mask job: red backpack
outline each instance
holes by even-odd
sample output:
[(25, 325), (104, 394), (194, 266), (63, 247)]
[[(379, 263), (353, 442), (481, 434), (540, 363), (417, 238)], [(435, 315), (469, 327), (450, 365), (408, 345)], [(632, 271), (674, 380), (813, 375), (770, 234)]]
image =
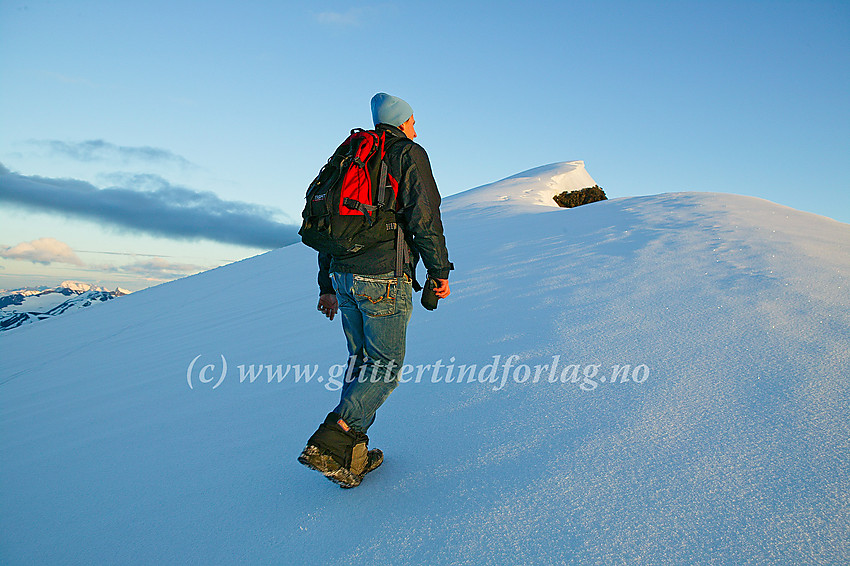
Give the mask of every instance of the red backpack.
[(396, 219), (395, 207), (399, 183), (388, 172), (385, 156), (388, 145), (385, 134), (369, 130), (354, 129), (349, 136), (336, 150), (309, 186), (306, 195), (306, 204), (302, 214), (302, 225), (299, 231), (303, 243), (320, 252), (338, 256), (353, 253), (381, 242), (397, 239), (401, 234)]

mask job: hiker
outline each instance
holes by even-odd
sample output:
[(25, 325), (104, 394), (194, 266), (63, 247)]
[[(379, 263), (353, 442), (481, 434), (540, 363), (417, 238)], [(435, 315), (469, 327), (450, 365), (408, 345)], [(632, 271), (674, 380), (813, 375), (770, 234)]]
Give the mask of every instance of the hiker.
[(318, 310), (331, 320), (340, 312), (350, 357), (339, 403), (311, 437), (298, 461), (320, 472), (343, 487), (355, 487), (364, 475), (378, 467), (384, 461), (381, 450), (368, 450), (367, 431), (374, 421), (376, 412), (397, 385), (397, 378), (405, 357), (406, 331), (412, 310), (413, 289), (421, 289), (415, 277), (415, 268), (419, 258), (424, 262), (434, 298), (446, 298), (450, 293), (448, 275), (453, 266), (449, 261), (439, 209), (441, 200), (425, 150), (412, 140), (417, 136), (412, 108), (401, 98), (378, 92), (371, 100), (371, 110), (376, 133), (384, 139), (386, 169), (384, 173), (395, 194), (395, 220), (398, 237), (354, 252), (335, 255), (320, 252), (318, 281), (320, 289)]

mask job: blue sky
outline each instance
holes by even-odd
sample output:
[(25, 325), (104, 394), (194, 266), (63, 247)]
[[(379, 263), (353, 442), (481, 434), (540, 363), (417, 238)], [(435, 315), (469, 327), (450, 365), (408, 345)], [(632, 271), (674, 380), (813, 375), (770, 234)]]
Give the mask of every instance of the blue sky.
[(134, 289), (260, 253), (293, 233), (285, 224), (297, 222), (306, 185), (351, 127), (370, 127), (369, 98), (379, 90), (401, 96), (414, 107), (420, 143), (427, 149), (441, 192), (445, 196), (548, 163), (580, 159), (610, 198), (686, 190), (744, 193), (850, 223), (850, 71), (850, 2), (285, 2), (93, 1), (35, 2), (0, 0), (0, 289), (74, 279)]

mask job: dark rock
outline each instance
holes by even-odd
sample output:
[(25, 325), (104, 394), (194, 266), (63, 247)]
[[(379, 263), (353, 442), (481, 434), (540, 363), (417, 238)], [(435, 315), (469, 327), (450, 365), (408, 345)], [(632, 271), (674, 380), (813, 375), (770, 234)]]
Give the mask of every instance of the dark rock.
[(607, 197), (602, 189), (597, 184), (595, 186), (574, 191), (565, 191), (553, 197), (556, 203), (561, 207), (570, 208), (603, 200), (607, 200)]
[(23, 304), (25, 297), (23, 294), (13, 294), (1, 297), (0, 298), (0, 308), (3, 308), (7, 306), (14, 305), (19, 306)]

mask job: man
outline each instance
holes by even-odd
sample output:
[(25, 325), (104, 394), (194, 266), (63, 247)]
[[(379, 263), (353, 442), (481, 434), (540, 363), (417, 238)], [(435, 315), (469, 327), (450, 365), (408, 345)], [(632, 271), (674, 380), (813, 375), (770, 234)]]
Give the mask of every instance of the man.
[[(412, 109), (403, 99), (379, 92), (371, 100), (372, 117), (378, 134), (385, 134), (386, 160), (389, 176), (398, 182), (396, 201), (397, 221), (403, 230), (404, 238), (386, 242), (343, 256), (319, 255), (319, 310), (332, 321), (339, 310), (350, 356), (347, 374), (339, 403), (311, 437), (298, 462), (320, 472), (343, 487), (357, 487), (364, 475), (378, 467), (384, 461), (381, 450), (368, 450), (367, 431), (374, 421), (376, 412), (396, 386), (398, 374), (405, 356), (406, 330), (412, 310), (412, 294), (417, 260), (422, 259), (430, 278), (436, 281), (435, 296), (445, 299), (450, 293), (448, 275), (453, 266), (449, 261), (439, 210), (440, 197), (425, 150), (412, 140), (416, 137)], [(400, 260), (404, 273), (398, 274), (397, 264)]]

